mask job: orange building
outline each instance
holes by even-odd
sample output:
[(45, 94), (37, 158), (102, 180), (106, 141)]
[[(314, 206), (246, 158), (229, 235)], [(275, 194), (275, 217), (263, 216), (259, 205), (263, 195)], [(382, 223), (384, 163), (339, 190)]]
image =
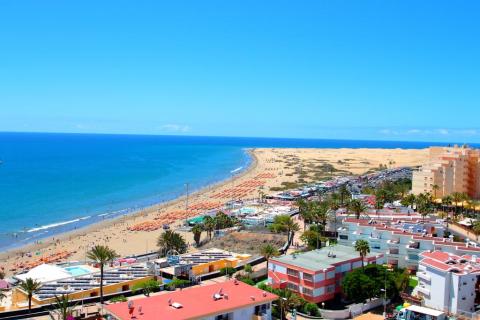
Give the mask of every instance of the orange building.
[(455, 192), (467, 193), (472, 198), (480, 198), (480, 150), (470, 148), (465, 146), (461, 147), (456, 146), (452, 147), (429, 147), (429, 161), (418, 170), (413, 172), (412, 185), (412, 190), (413, 194), (418, 194), (427, 192), (438, 198), (448, 195)]

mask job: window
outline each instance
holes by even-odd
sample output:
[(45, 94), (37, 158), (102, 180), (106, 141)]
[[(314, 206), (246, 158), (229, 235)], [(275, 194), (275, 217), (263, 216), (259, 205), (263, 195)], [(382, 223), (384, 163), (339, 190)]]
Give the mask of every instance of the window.
[(313, 281), (313, 276), (312, 274), (304, 273), (303, 274), (303, 278), (306, 282), (307, 281), (313, 282), (314, 280)]
[(313, 296), (313, 290), (304, 287), (302, 290), (304, 295), (311, 296)]
[(287, 275), (297, 277), (297, 278), (299, 277), (299, 273), (298, 271), (293, 269), (287, 268)]
[(339, 238), (343, 240), (348, 240), (348, 235), (340, 235)]
[(290, 290), (297, 292), (299, 292), (299, 288), (298, 285), (297, 285), (293, 283), (288, 282), (287, 284), (287, 288)]
[(332, 293), (336, 290), (335, 289), (334, 285), (330, 285), (326, 287), (326, 292), (328, 293)]

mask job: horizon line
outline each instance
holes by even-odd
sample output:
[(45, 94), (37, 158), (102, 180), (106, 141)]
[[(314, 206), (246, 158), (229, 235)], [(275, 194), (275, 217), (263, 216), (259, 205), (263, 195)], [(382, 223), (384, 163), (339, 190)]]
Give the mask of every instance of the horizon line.
[(0, 131), (0, 134), (48, 134), (53, 135), (57, 134), (72, 135), (95, 135), (118, 136), (139, 136), (162, 137), (188, 137), (211, 138), (224, 138), (243, 139), (247, 138), (254, 139), (273, 139), (308, 140), (345, 141), (350, 141), (373, 142), (377, 141), (388, 142), (399, 142), (416, 143), (445, 144), (468, 145), (480, 145), (480, 142), (437, 141), (415, 140), (399, 140), (377, 139), (344, 139), (322, 138), (308, 138), (292, 137), (250, 136), (207, 135), (172, 134), (138, 133), (117, 133), (95, 132), (67, 132), (45, 131)]

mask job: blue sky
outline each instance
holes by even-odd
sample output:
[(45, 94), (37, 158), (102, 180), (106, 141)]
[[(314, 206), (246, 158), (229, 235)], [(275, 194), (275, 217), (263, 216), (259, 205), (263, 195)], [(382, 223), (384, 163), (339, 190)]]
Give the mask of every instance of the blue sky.
[(6, 0), (0, 2), (0, 131), (86, 132), (323, 138), (480, 142), (480, 40), (479, 1), (257, 1), (80, 1), (32, 1)]

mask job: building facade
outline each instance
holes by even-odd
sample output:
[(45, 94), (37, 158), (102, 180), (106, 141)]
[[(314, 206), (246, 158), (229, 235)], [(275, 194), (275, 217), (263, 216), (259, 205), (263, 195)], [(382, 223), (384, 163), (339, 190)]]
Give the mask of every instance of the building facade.
[(353, 246), (354, 242), (360, 239), (368, 241), (372, 252), (376, 252), (385, 253), (385, 262), (393, 267), (407, 268), (414, 271), (418, 269), (421, 252), (441, 251), (459, 255), (480, 255), (480, 248), (473, 243), (465, 242), (455, 242), (448, 238), (443, 237), (444, 230), (442, 225), (432, 220), (419, 221), (413, 220), (407, 222), (377, 221), (348, 218), (343, 221), (343, 226), (338, 229), (338, 244)]
[(480, 260), (474, 255), (467, 255), (461, 256), (438, 251), (422, 253), (417, 274), (419, 282), (415, 289), (418, 295), (422, 297), (425, 306), (450, 313), (470, 317), (475, 314), (475, 307), (478, 303), (478, 293), (480, 274)]
[[(341, 293), (341, 282), (346, 273), (362, 266), (362, 262), (358, 252), (355, 251), (353, 247), (340, 245), (328, 247), (307, 252), (271, 258), (269, 261), (268, 272), (268, 283), (275, 288), (287, 288), (295, 292), (308, 301), (316, 303), (333, 299), (335, 295)], [(371, 263), (380, 264), (384, 263), (383, 254), (370, 254), (365, 258), (364, 263), (367, 264)]]
[(246, 319), (253, 320), (271, 320), (271, 303), (279, 298), (278, 296), (236, 280), (231, 280), (226, 282), (202, 286), (197, 286), (179, 291), (132, 300), (128, 302), (112, 304), (106, 306), (107, 311), (113, 319), (122, 320), (136, 319), (151, 320), (165, 319), (172, 320), (242, 320)]
[(448, 195), (455, 192), (466, 193), (472, 198), (476, 199), (480, 198), (480, 150), (471, 148), (454, 146), (455, 147), (433, 147), (429, 148), (429, 161), (417, 171), (413, 171), (412, 184), (412, 191), (414, 194), (429, 193), (438, 198)]

